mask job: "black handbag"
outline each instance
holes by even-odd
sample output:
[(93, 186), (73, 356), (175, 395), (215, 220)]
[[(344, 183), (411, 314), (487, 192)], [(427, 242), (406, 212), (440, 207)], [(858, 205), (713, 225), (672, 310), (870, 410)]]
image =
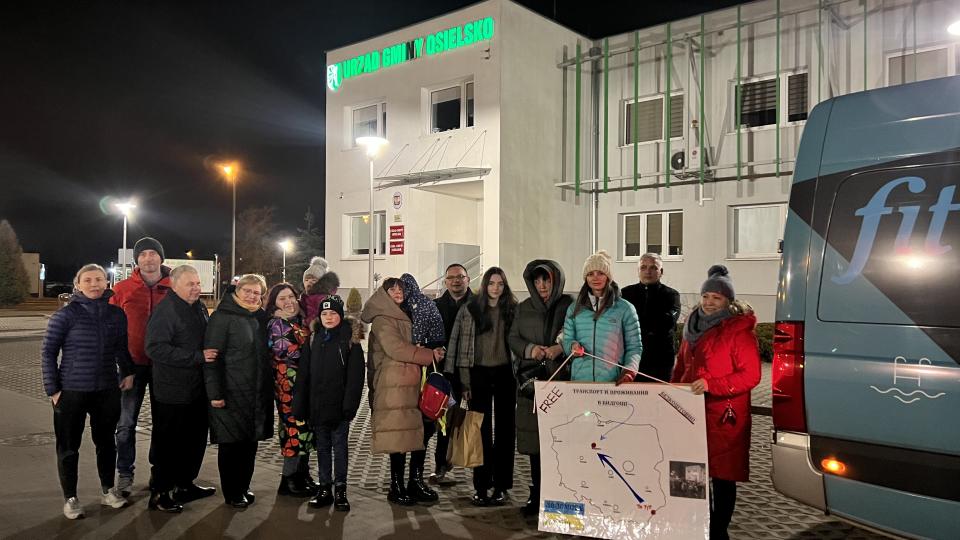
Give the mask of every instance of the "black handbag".
[(535, 389), (534, 382), (538, 380), (547, 380), (551, 374), (547, 372), (546, 361), (542, 360), (536, 364), (518, 371), (517, 376), (518, 391), (520, 396), (529, 399), (534, 399), (535, 393)]

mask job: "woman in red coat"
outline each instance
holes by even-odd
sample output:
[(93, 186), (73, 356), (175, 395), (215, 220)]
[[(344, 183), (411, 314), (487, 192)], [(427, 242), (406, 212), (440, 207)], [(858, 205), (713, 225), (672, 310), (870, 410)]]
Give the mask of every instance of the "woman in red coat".
[(701, 287), (701, 302), (688, 318), (684, 328), (683, 337), (672, 379), (675, 383), (690, 383), (694, 394), (705, 394), (707, 441), (712, 500), (710, 512), (710, 539), (728, 539), (727, 529), (733, 513), (736, 496), (736, 481), (748, 481), (750, 439), (751, 435), (750, 392), (760, 381), (760, 358), (755, 332), (756, 318), (750, 306), (735, 300), (734, 286), (725, 266), (715, 264), (708, 272), (708, 278)]

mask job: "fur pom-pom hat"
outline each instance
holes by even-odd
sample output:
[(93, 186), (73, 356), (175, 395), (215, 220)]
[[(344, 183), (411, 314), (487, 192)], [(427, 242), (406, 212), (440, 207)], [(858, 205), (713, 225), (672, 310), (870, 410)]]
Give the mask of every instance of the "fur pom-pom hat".
[(612, 259), (608, 253), (604, 250), (600, 250), (592, 255), (588, 256), (583, 267), (583, 278), (585, 279), (590, 272), (595, 271), (599, 271), (605, 274), (609, 280), (613, 281), (612, 268)]
[(304, 281), (308, 276), (312, 276), (318, 279), (320, 278), (329, 271), (329, 263), (322, 257), (316, 256), (311, 259), (309, 267), (304, 272), (303, 277)]
[(732, 280), (729, 276), (729, 270), (723, 265), (712, 265), (708, 271), (708, 278), (703, 284), (700, 291), (701, 295), (707, 292), (711, 292), (720, 294), (732, 301), (735, 299), (735, 292)]

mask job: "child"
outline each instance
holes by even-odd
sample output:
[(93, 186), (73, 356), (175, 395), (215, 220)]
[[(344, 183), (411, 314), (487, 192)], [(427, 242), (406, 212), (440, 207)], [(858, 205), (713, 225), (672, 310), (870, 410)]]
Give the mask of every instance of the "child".
[(303, 275), (304, 291), (300, 299), (301, 306), (304, 318), (304, 324), (311, 326), (318, 315), (321, 303), (329, 297), (337, 294), (340, 283), (337, 274), (330, 269), (326, 260), (321, 257), (313, 257), (309, 266)]
[[(339, 296), (334, 295), (323, 300), (319, 306), (319, 316), (313, 324), (313, 337), (309, 361), (301, 363), (296, 387), (294, 391), (294, 413), (297, 418), (308, 419), (314, 430), (319, 467), (319, 492), (309, 503), (312, 507), (321, 508), (333, 503), (336, 510), (349, 511), (350, 507), (346, 494), (348, 438), (350, 423), (355, 416), (360, 402), (365, 370), (365, 358), (360, 342), (363, 338), (363, 324), (352, 318), (344, 318), (344, 304)], [(333, 453), (334, 479), (331, 483), (331, 449)]]

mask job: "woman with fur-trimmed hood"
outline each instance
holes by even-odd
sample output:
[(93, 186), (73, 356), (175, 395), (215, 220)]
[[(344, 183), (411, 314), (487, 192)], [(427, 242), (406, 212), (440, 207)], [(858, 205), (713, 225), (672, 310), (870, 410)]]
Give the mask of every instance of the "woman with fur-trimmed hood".
[(329, 297), (337, 294), (340, 282), (336, 273), (330, 270), (328, 262), (321, 256), (311, 258), (310, 265), (304, 272), (303, 279), (304, 291), (299, 301), (304, 314), (304, 323), (309, 326), (315, 320), (319, 313), (319, 307), (322, 302)]
[[(296, 417), (308, 420), (314, 431), (319, 467), (318, 477), (320, 488), (310, 505), (316, 507), (325, 507), (333, 503), (337, 510), (347, 511), (350, 507), (346, 495), (347, 465), (349, 427), (359, 408), (365, 372), (365, 360), (361, 342), (364, 337), (363, 324), (355, 319), (344, 316), (343, 300), (334, 294), (319, 304), (319, 317), (311, 324), (312, 338), (309, 360), (301, 363), (294, 399), (293, 409)], [(331, 463), (335, 474), (331, 480)]]

